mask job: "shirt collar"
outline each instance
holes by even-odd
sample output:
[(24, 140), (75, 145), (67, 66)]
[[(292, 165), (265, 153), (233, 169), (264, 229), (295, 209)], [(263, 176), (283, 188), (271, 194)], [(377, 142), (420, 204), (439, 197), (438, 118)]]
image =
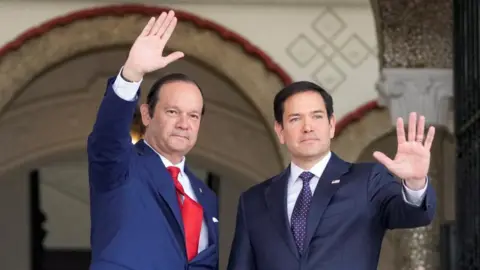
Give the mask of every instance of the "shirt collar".
[(161, 159), (163, 163), (166, 168), (170, 166), (174, 166), (179, 168), (180, 169), (180, 173), (183, 177), (184, 175), (185, 160), (185, 157), (183, 157), (179, 164), (174, 164), (166, 158), (159, 153), (144, 140), (144, 143), (152, 149)]
[[(331, 152), (329, 151), (325, 157), (323, 158), (318, 162), (309, 170), (308, 171), (312, 173), (317, 177), (320, 178), (324, 171), (326, 167), (331, 156)], [(294, 182), (298, 180), (301, 173), (303, 173), (305, 170), (302, 169), (292, 162), (291, 161), (290, 172), (291, 178), (290, 178), (292, 182)]]

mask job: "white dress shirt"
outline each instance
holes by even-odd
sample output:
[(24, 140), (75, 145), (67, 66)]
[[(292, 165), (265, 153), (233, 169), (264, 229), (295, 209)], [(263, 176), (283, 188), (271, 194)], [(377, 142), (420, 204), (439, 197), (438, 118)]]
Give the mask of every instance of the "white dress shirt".
[[(290, 175), (288, 180), (287, 189), (287, 206), (288, 220), (290, 221), (293, 210), (297, 199), (300, 193), (303, 186), (303, 181), (298, 177), (305, 171), (292, 162), (290, 165)], [(310, 181), (310, 187), (313, 194), (319, 181), (319, 180), (325, 169), (331, 157), (331, 151), (325, 157), (316, 164), (308, 171), (315, 175)], [(413, 205), (418, 206), (422, 203), (425, 193), (426, 193), (427, 185), (421, 190), (412, 190), (408, 188), (404, 183), (403, 185), (404, 189), (402, 191), (403, 197), (406, 202)]]
[[(121, 77), (119, 73), (112, 87), (116, 94), (121, 98), (127, 101), (132, 101), (136, 99), (139, 88), (141, 82), (127, 82)], [(190, 181), (187, 175), (184, 170), (185, 164), (185, 156), (180, 163), (174, 165), (167, 159), (161, 155), (154, 149), (145, 141), (148, 146), (159, 155), (165, 167), (174, 166), (178, 167), (180, 171), (178, 178), (179, 181), (183, 187), (185, 192), (189, 197), (198, 202)], [(202, 226), (200, 234), (200, 239), (198, 249), (198, 253), (199, 253), (208, 247), (208, 231), (205, 219), (203, 219)]]

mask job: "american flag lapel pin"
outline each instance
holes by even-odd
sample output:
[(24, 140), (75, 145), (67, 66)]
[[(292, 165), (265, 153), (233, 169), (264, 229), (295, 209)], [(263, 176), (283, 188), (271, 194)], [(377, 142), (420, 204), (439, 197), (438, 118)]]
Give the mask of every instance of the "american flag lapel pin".
[(332, 184), (336, 184), (340, 183), (340, 179), (335, 179), (337, 180), (334, 180), (330, 183)]

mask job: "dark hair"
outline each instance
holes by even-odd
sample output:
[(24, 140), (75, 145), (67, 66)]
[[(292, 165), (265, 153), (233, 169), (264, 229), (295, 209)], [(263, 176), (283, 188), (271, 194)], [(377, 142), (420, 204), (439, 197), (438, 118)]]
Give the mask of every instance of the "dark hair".
[(283, 125), (284, 104), (287, 99), (292, 96), (299, 93), (312, 91), (317, 93), (321, 95), (325, 104), (326, 109), (329, 120), (333, 114), (333, 100), (330, 94), (324, 89), (320, 86), (314, 83), (306, 81), (299, 81), (286, 86), (277, 93), (274, 99), (274, 115), (275, 119), (279, 124)]
[[(155, 108), (158, 102), (160, 89), (166, 84), (172, 82), (185, 82), (194, 84), (198, 87), (203, 99), (203, 93), (199, 85), (192, 79), (186, 75), (181, 73), (174, 73), (163, 76), (156, 81), (154, 83), (151, 87), (147, 96), (147, 100), (146, 101), (148, 105), (150, 117), (153, 117), (155, 110)], [(205, 112), (205, 100), (204, 102), (201, 114), (203, 115)]]

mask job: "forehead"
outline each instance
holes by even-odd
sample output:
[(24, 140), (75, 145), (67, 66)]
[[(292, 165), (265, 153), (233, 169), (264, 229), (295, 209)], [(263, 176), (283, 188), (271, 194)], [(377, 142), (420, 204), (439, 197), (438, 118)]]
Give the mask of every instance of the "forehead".
[(287, 98), (284, 104), (284, 109), (285, 113), (292, 113), (304, 111), (310, 111), (319, 110), (326, 111), (326, 108), (324, 100), (320, 93), (316, 91), (312, 90), (308, 90), (303, 92), (297, 93)]
[(179, 81), (173, 81), (165, 84), (159, 89), (158, 99), (158, 103), (163, 105), (170, 106), (175, 106), (183, 108), (194, 108), (203, 106), (203, 99), (200, 90), (197, 85), (191, 82)]

